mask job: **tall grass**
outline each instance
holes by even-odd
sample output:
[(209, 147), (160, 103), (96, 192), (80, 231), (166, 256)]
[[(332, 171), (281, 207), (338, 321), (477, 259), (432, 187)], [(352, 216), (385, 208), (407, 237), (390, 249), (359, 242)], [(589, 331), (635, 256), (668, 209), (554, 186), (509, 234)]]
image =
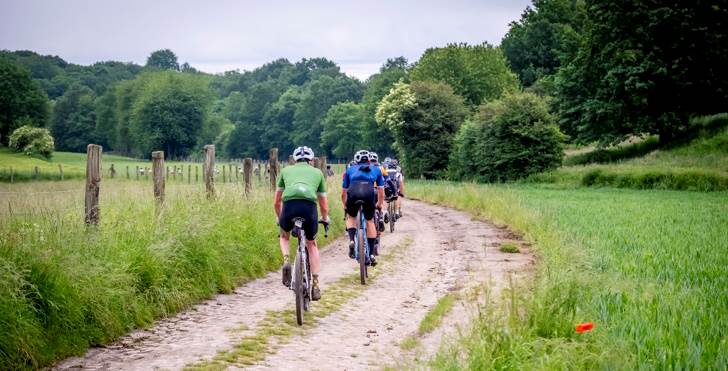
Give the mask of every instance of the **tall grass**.
[[(462, 209), (525, 233), (535, 244), (540, 261), (538, 273), (530, 287), (516, 287), (510, 300), (489, 303), (473, 330), (454, 345), (441, 351), (430, 366), (442, 369), (723, 369), (728, 368), (728, 344), (725, 333), (728, 319), (728, 192), (708, 193), (603, 189), (550, 189), (528, 186), (513, 187), (412, 181), (407, 190), (410, 195)], [(593, 320), (597, 329), (585, 334), (575, 334), (574, 324)]]
[[(206, 200), (203, 185), (168, 185), (166, 203), (158, 215), (155, 209), (151, 186), (135, 182), (103, 180), (101, 195), (101, 223), (97, 228), (83, 225), (83, 182), (75, 181), (0, 186), (0, 328), (0, 369), (39, 368), (66, 356), (80, 353), (90, 346), (107, 343), (134, 328), (149, 326), (155, 319), (175, 313), (214, 294), (230, 292), (235, 286), (279, 267), (280, 259), (271, 193), (260, 187), (246, 200), (239, 185), (218, 185), (218, 196), (212, 201)], [(332, 196), (332, 221), (341, 221), (341, 208)]]

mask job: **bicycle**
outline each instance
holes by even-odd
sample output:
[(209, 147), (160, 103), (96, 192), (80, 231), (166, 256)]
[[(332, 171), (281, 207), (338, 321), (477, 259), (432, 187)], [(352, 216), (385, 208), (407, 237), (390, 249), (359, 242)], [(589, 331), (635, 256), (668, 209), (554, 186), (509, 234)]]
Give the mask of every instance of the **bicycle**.
[(367, 262), (370, 252), (370, 248), (367, 241), (366, 232), (366, 222), (363, 211), (363, 201), (361, 200), (355, 202), (358, 207), (357, 221), (358, 220), (355, 243), (354, 258), (359, 261), (360, 271), (360, 280), (362, 285), (365, 285), (368, 274)]
[(396, 203), (397, 197), (396, 196), (392, 197), (388, 200), (388, 210), (387, 212), (389, 225), (390, 227), (390, 233), (393, 233), (395, 230), (395, 223), (397, 219), (396, 210)]
[[(308, 255), (306, 246), (307, 242), (302, 226), (305, 219), (300, 217), (293, 218), (294, 226), (292, 233), (298, 238), (298, 243), (296, 256), (293, 267), (293, 278), (289, 288), (294, 291), (296, 306), (296, 319), (299, 326), (303, 324), (303, 320), (304, 312), (309, 310), (309, 305), (311, 300), (312, 280)], [(328, 230), (329, 224), (322, 221), (317, 222), (324, 225), (324, 237), (328, 238)]]

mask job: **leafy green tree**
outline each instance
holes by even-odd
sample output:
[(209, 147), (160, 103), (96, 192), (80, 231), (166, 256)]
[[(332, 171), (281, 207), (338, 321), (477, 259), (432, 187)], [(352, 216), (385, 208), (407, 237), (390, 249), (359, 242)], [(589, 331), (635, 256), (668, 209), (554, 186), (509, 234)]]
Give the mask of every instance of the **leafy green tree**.
[(389, 126), (395, 135), (396, 145), (403, 156), (405, 170), (412, 177), (439, 178), (444, 176), (448, 165), (448, 160), (454, 137), (465, 117), (467, 112), (462, 98), (454, 93), (450, 86), (441, 82), (417, 81), (410, 84), (397, 83), (388, 95), (383, 98), (378, 108), (376, 118), (378, 123)]
[(51, 126), (51, 130), (55, 139), (57, 149), (61, 151), (84, 152), (88, 144), (95, 141), (96, 116), (95, 115), (95, 96), (92, 90), (85, 86), (79, 85), (74, 85), (61, 97), (59, 98), (54, 106)]
[(372, 75), (365, 83), (366, 89), (363, 96), (362, 101), (366, 111), (366, 119), (364, 123), (363, 138), (363, 146), (385, 156), (394, 154), (394, 136), (388, 126), (384, 125), (378, 125), (375, 119), (376, 112), (378, 105), (382, 98), (388, 94), (396, 82), (402, 81), (407, 82), (408, 78), (407, 72), (408, 62), (404, 57), (399, 57), (392, 59), (388, 59), (380, 69), (379, 73)]
[(39, 126), (45, 126), (49, 116), (49, 106), (47, 97), (38, 84), (32, 80), (28, 71), (15, 63), (0, 59), (0, 142), (7, 145), (9, 135), (13, 130), (22, 125), (21, 122), (26, 119)]
[(276, 102), (272, 104), (266, 112), (263, 119), (264, 131), (260, 139), (264, 143), (270, 148), (279, 148), (280, 152), (286, 154), (291, 153), (296, 148), (290, 138), (291, 133), (294, 129), (294, 124), (295, 112), (302, 99), (302, 89), (294, 84), (283, 94), (279, 98)]
[(457, 135), (451, 157), (450, 175), (457, 179), (477, 180), (491, 182), (513, 180), (560, 166), (563, 158), (562, 142), (567, 138), (558, 130), (555, 117), (551, 114), (546, 100), (532, 93), (509, 94), (502, 99), (482, 105), (479, 114), (474, 120), (465, 124)]
[(147, 57), (146, 67), (151, 68), (166, 70), (170, 70), (179, 71), (180, 67), (177, 56), (172, 50), (168, 49), (163, 49), (152, 52), (148, 58)]
[(165, 156), (172, 159), (187, 155), (195, 145), (206, 120), (211, 101), (211, 95), (207, 85), (207, 80), (194, 75), (165, 72), (157, 72), (146, 75), (140, 81), (145, 83), (134, 102), (130, 121), (136, 154), (146, 156), (153, 150), (165, 150)]
[(323, 131), (321, 135), (321, 146), (328, 152), (332, 154), (337, 158), (350, 158), (356, 150), (361, 149), (362, 145), (362, 135), (365, 128), (366, 116), (366, 109), (363, 105), (352, 102), (341, 102), (331, 107), (323, 119)]
[(323, 127), (322, 120), (331, 106), (339, 102), (350, 101), (356, 102), (361, 99), (363, 87), (358, 81), (343, 77), (334, 78), (324, 75), (303, 85), (301, 100), (297, 106), (294, 115), (294, 129), (291, 133), (290, 140), (296, 145), (307, 145), (320, 150), (321, 134)]
[(450, 44), (443, 48), (428, 48), (412, 69), (411, 74), (412, 81), (424, 81), (431, 80), (444, 82), (450, 85), (456, 93), (462, 97), (471, 105), (476, 106), (485, 101), (496, 99), (508, 92), (512, 92), (518, 89), (518, 81), (516, 75), (511, 71), (501, 50), (486, 43), (473, 46), (465, 44)]
[[(39, 156), (50, 160), (54, 150), (54, 141), (48, 130), (44, 128), (33, 127), (32, 123), (29, 125), (24, 125), (19, 127), (10, 135), (9, 142), (9, 147), (14, 150), (32, 156)], [(27, 123), (28, 119), (24, 119), (22, 123)]]
[(586, 8), (583, 0), (533, 0), (533, 7), (526, 8), (519, 21), (511, 22), (509, 31), (501, 42), (501, 47), (511, 67), (518, 75), (523, 86), (529, 87), (542, 77), (555, 74), (561, 65), (567, 63), (573, 59), (578, 49), (586, 18)]
[(96, 142), (104, 147), (104, 148), (111, 149), (113, 144), (117, 140), (116, 136), (117, 122), (116, 113), (117, 111), (116, 106), (117, 102), (114, 88), (110, 88), (101, 96), (97, 97), (95, 104), (95, 108), (96, 124), (94, 136)]
[(728, 29), (728, 7), (714, 2), (677, 2), (626, 0), (587, 0), (587, 8), (589, 17), (583, 43), (575, 59), (559, 71), (557, 82), (557, 103), (562, 130), (581, 142), (599, 141), (603, 144), (616, 143), (633, 134), (651, 133), (658, 134), (662, 142), (670, 142), (686, 127), (689, 117), (725, 111), (725, 103), (728, 99), (728, 38), (723, 30)]
[(231, 135), (230, 140), (226, 148), (229, 157), (263, 157), (269, 149), (268, 144), (260, 140), (264, 132), (263, 119), (270, 106), (278, 100), (286, 87), (283, 83), (277, 80), (265, 80), (250, 87), (244, 94), (235, 92), (229, 97), (226, 109), (226, 117), (236, 125)]

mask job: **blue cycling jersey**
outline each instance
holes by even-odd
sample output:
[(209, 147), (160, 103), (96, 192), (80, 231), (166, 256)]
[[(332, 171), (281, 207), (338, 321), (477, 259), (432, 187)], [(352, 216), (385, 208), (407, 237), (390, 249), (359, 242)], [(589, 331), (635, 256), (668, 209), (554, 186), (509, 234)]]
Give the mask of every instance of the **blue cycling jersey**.
[[(362, 182), (369, 182), (372, 186), (383, 187), (384, 185), (384, 179), (381, 170), (377, 167), (367, 164), (357, 164), (349, 167), (346, 171), (343, 178), (342, 188), (347, 189), (351, 183)], [(368, 167), (370, 171), (364, 171), (363, 167)]]

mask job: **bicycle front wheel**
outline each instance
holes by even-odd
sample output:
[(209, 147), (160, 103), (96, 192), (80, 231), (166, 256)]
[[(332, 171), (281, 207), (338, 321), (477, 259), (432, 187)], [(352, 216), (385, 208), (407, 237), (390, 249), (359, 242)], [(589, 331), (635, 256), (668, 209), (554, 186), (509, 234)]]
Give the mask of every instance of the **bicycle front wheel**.
[(305, 300), (304, 295), (303, 270), (303, 264), (301, 254), (297, 254), (294, 266), (294, 287), (296, 306), (296, 317), (298, 325), (302, 325), (303, 321)]

